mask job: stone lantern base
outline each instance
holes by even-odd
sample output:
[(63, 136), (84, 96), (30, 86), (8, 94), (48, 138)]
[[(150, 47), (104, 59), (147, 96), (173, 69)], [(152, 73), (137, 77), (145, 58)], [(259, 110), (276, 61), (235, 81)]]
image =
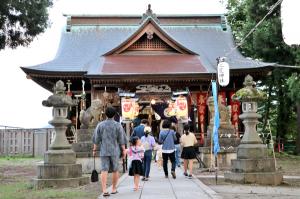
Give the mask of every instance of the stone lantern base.
[(241, 144), (238, 148), (237, 155), (237, 159), (233, 160), (232, 159), (231, 172), (224, 173), (225, 181), (229, 182), (245, 184), (249, 184), (254, 183), (252, 184), (271, 185), (278, 185), (282, 183), (283, 177), (282, 173), (277, 172), (275, 166), (274, 159), (267, 157), (267, 149), (265, 145), (261, 144)]
[(82, 164), (76, 164), (76, 156), (73, 150), (67, 149), (65, 150), (50, 150), (45, 153), (44, 162), (41, 164), (37, 165), (37, 178), (33, 178), (33, 184), (36, 189), (46, 188), (50, 187), (54, 188), (71, 187), (77, 187), (81, 185), (89, 184), (89, 177), (82, 176)]
[[(231, 160), (237, 158), (237, 147), (240, 143), (240, 139), (235, 137), (220, 137), (219, 140), (220, 147), (220, 151), (218, 153), (218, 168), (221, 170), (226, 170), (231, 167)], [(211, 140), (210, 138), (206, 138), (204, 143), (204, 147), (200, 147), (199, 150), (201, 158), (207, 168), (209, 168), (211, 163)]]

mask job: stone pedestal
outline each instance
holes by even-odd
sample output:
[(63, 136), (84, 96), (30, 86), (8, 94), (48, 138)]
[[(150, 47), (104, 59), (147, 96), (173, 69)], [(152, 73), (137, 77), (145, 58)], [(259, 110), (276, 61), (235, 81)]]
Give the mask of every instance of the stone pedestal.
[[(94, 168), (93, 153), (92, 155), (93, 145), (92, 138), (94, 131), (94, 129), (81, 129), (77, 130), (77, 143), (72, 143), (72, 148), (75, 152), (76, 153), (77, 163), (80, 163), (82, 166), (82, 172), (85, 173), (91, 173)], [(100, 168), (99, 152), (97, 152), (96, 157), (96, 168)]]
[(92, 157), (92, 153), (93, 147), (92, 138), (94, 130), (90, 129), (81, 129), (77, 130), (77, 143), (73, 143), (72, 145), (72, 149), (75, 151), (77, 159), (78, 158), (87, 158)]
[(266, 185), (278, 185), (282, 183), (283, 178), (282, 174), (276, 171), (274, 160), (268, 157), (267, 149), (266, 145), (263, 144), (256, 131), (256, 127), (258, 120), (261, 116), (257, 112), (257, 102), (260, 98), (260, 93), (253, 86), (252, 76), (246, 76), (244, 84), (246, 87), (238, 91), (237, 94), (240, 94), (240, 99), (242, 102), (242, 106), (243, 114), (239, 116), (243, 121), (245, 128), (245, 132), (240, 144), (237, 149), (237, 159), (232, 160), (231, 172), (224, 173), (225, 181), (245, 184), (246, 183), (252, 183)]
[[(230, 147), (232, 148), (226, 149), (222, 149), (221, 147), (220, 151), (217, 156), (218, 164), (218, 168), (221, 170), (228, 170), (231, 166), (231, 161), (232, 159), (236, 159), (236, 148)], [(201, 159), (205, 165), (205, 167), (209, 168), (211, 165), (211, 151), (209, 147), (200, 147), (199, 150)], [(213, 162), (215, 161), (214, 158), (214, 154), (213, 157)]]
[(49, 107), (53, 106), (53, 119), (48, 123), (55, 127), (55, 136), (50, 148), (44, 155), (44, 163), (37, 165), (37, 177), (33, 179), (34, 187), (38, 189), (50, 187), (56, 188), (69, 187), (75, 187), (89, 183), (89, 177), (82, 177), (82, 168), (81, 164), (76, 164), (76, 156), (75, 152), (71, 148), (71, 146), (67, 140), (65, 134), (67, 127), (71, 122), (70, 120), (66, 119), (68, 106), (72, 106), (73, 104), (72, 99), (65, 94), (65, 89), (63, 81), (58, 81), (54, 88), (54, 94), (50, 96), (47, 100), (43, 101), (43, 105)]
[[(237, 138), (234, 127), (231, 123), (230, 118), (229, 109), (219, 101), (218, 106), (220, 114), (220, 126), (218, 129), (220, 151), (217, 158), (218, 162), (218, 168), (222, 170), (222, 169), (226, 169), (230, 168), (231, 164), (231, 160), (236, 158), (236, 148), (240, 143), (240, 138)], [(213, 132), (214, 120), (214, 104), (213, 97), (208, 97), (207, 103), (209, 108), (210, 116), (210, 122), (207, 131), (207, 136), (204, 140), (204, 147), (200, 147), (199, 150), (201, 158), (205, 165), (205, 166), (209, 168), (215, 165), (211, 165), (211, 136)]]
[(45, 153), (44, 163), (37, 166), (37, 177), (33, 179), (34, 187), (38, 189), (52, 187), (52, 188), (73, 187), (84, 185), (89, 183), (89, 177), (82, 177), (82, 164), (76, 164), (76, 157), (75, 152), (70, 149), (66, 150), (50, 150)]

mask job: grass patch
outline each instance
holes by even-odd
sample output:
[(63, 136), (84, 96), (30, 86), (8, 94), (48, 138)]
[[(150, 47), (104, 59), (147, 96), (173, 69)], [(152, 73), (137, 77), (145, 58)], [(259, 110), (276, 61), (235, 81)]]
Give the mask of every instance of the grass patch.
[(300, 161), (300, 156), (294, 155), (288, 153), (282, 152), (280, 153), (276, 152), (275, 155), (276, 158), (281, 159), (295, 160)]
[(34, 165), (32, 164), (44, 160), (40, 157), (36, 157), (18, 156), (3, 156), (5, 157), (0, 157), (0, 166), (11, 166), (15, 165), (22, 166), (29, 166)]
[(50, 199), (54, 198), (59, 199), (76, 199), (91, 198), (96, 197), (94, 193), (85, 192), (81, 190), (76, 188), (54, 189), (46, 189), (38, 190), (32, 189), (32, 185), (28, 182), (17, 182), (19, 183), (3, 184), (1, 185), (0, 194), (0, 198), (3, 199)]

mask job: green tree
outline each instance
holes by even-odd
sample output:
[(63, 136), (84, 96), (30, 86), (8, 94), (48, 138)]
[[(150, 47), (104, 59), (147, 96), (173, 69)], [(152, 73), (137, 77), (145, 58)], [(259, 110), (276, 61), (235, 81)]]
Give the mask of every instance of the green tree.
[(39, 34), (43, 32), (49, 26), (48, 19), (48, 7), (52, 6), (53, 0), (1, 0), (0, 7), (0, 50), (6, 47), (16, 48), (16, 47), (21, 45), (26, 46)]
[(292, 100), (296, 103), (297, 119), (297, 130), (298, 132), (296, 140), (296, 149), (295, 153), (298, 154), (300, 154), (300, 74), (294, 73), (288, 80), (289, 95)]
[[(261, 60), (267, 62), (274, 62), (287, 65), (299, 65), (300, 61), (300, 51), (299, 47), (290, 47), (284, 43), (281, 29), (280, 6), (278, 6), (243, 43), (240, 47), (240, 51), (246, 56)], [(285, 68), (276, 68), (269, 77), (262, 79), (262, 85), (270, 96), (264, 105), (263, 122), (263, 129), (265, 129), (267, 119), (272, 119), (271, 121), (277, 138), (285, 138), (289, 132), (295, 131), (295, 129), (291, 129), (291, 124), (294, 120), (293, 113), (293, 103), (288, 96), (289, 88), (288, 90), (287, 80), (290, 76), (293, 70)], [(279, 0), (228, 0), (228, 21), (231, 26), (236, 42), (239, 43), (248, 33), (268, 12), (272, 5), (273, 5)]]

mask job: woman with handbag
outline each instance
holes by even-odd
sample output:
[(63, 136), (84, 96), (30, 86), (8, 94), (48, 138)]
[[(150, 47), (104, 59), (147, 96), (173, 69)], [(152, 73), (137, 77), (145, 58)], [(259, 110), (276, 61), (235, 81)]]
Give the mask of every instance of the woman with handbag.
[(159, 143), (162, 144), (162, 151), (163, 163), (163, 167), (166, 179), (167, 177), (168, 179), (168, 162), (169, 158), (172, 164), (171, 170), (171, 174), (174, 179), (176, 179), (175, 169), (176, 167), (175, 150), (175, 146), (174, 142), (177, 140), (174, 130), (170, 129), (171, 125), (171, 122), (168, 120), (164, 120), (162, 126), (163, 129), (160, 131), (159, 138)]

